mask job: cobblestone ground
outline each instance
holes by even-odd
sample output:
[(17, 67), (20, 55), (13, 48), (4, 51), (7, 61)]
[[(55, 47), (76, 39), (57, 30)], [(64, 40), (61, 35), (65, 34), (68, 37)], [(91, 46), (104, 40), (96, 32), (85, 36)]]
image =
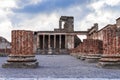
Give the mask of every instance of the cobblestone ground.
[[(69, 55), (37, 55), (36, 58), (37, 58), (39, 63), (39, 67), (35, 69), (19, 69), (3, 68), (0, 66), (0, 78), (22, 78), (20, 77), (25, 78), (120, 78), (120, 69), (105, 69), (96, 67), (96, 64), (86, 63), (88, 62), (80, 61), (80, 60), (73, 57)], [(0, 65), (1, 65), (8, 59), (5, 57), (0, 57)]]

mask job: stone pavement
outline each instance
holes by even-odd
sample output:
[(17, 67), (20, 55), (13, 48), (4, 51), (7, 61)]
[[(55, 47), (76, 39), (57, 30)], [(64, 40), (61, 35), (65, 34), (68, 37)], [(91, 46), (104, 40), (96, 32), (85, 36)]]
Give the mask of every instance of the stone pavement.
[(112, 79), (100, 78), (0, 78), (0, 80), (120, 80), (120, 79)]
[[(39, 67), (35, 69), (23, 69), (15, 68), (17, 69), (13, 68), (12, 69), (10, 68), (3, 68), (1, 67), (2, 65), (7, 59), (6, 57), (0, 57), (0, 78), (1, 78), (0, 80), (15, 80), (13, 79), (3, 79), (6, 78), (32, 78), (27, 80), (39, 80), (39, 78), (47, 78), (42, 80), (50, 80), (48, 79), (51, 78), (71, 78), (71, 79), (72, 80), (72, 78), (82, 78), (82, 79), (76, 79), (78, 80), (84, 80), (83, 78), (86, 78), (86, 79), (87, 80), (87, 78), (93, 78), (96, 80), (100, 80), (96, 78), (107, 78), (104, 80), (116, 79), (114, 80), (120, 79), (120, 70), (118, 69), (105, 69), (96, 67), (96, 64), (84, 62), (85, 61), (80, 61), (80, 60), (73, 57), (69, 55), (37, 55), (36, 58), (37, 58), (39, 63)], [(94, 79), (88, 79), (90, 80), (95, 80)], [(56, 80), (54, 79), (50, 79), (51, 80)], [(69, 79), (65, 79), (67, 80)], [(77, 80), (75, 79), (73, 79), (75, 80)], [(32, 79), (33, 78), (35, 79)]]

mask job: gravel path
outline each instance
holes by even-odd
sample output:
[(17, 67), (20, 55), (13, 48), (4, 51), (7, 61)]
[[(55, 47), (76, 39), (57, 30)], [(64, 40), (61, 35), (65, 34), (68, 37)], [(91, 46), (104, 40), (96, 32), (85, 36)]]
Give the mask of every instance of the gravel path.
[[(19, 69), (3, 68), (0, 66), (0, 77), (3, 78), (12, 78), (10, 77), (15, 78), (13, 77), (18, 78), (22, 78), (20, 77), (25, 78), (120, 78), (120, 69), (105, 69), (96, 67), (96, 64), (84, 62), (85, 61), (80, 61), (80, 60), (73, 57), (69, 55), (37, 55), (36, 58), (37, 58), (39, 63), (39, 67), (35, 69)], [(1, 65), (8, 59), (5, 57), (0, 57), (0, 65)]]

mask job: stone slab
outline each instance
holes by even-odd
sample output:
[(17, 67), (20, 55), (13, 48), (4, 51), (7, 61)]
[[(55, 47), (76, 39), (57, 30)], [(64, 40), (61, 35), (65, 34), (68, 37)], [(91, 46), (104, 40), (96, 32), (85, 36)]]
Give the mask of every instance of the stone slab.
[(6, 63), (5, 63), (1, 66), (4, 68), (37, 68), (38, 66), (38, 62), (8, 62)]

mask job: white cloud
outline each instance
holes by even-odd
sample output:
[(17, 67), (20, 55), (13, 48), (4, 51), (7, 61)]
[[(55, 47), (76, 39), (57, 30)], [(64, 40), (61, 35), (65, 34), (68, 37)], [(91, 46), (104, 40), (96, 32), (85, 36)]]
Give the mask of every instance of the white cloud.
[(30, 0), (30, 4), (36, 4), (42, 2), (44, 0)]
[[(97, 0), (94, 2), (92, 2), (86, 7), (92, 11), (86, 16), (85, 16), (83, 20), (81, 20), (79, 25), (82, 26), (81, 29), (82, 30), (88, 30), (86, 29), (91, 28), (91, 25), (92, 27), (94, 23), (98, 23), (99, 25), (99, 29), (103, 28), (104, 27), (108, 24), (115, 24), (115, 19), (119, 17), (119, 15), (120, 11), (116, 11), (113, 9), (106, 9), (109, 7), (105, 5), (114, 6), (118, 6), (118, 5), (120, 2), (120, 0), (116, 1), (118, 0)], [(111, 4), (112, 3), (114, 4)], [(84, 27), (86, 28), (83, 28)]]
[(0, 0), (0, 8), (10, 8), (17, 7), (16, 2), (16, 0)]
[(92, 1), (90, 5), (88, 7), (95, 9), (93, 10), (98, 10), (106, 6), (106, 5), (114, 7), (112, 6), (116, 6), (120, 4), (120, 0), (94, 0), (96, 1)]
[[(101, 28), (105, 26), (110, 23), (115, 23), (115, 19), (118, 18), (120, 11), (116, 11), (112, 9), (110, 10), (109, 8), (109, 10), (105, 8), (107, 4), (107, 6), (112, 6), (110, 7), (118, 6), (120, 2), (120, 0), (95, 0), (95, 1), (90, 3), (87, 7), (90, 10), (92, 11), (88, 13), (89, 12), (85, 13), (88, 14), (85, 16), (81, 16), (81, 15), (86, 12), (84, 10), (86, 7), (81, 7), (81, 5), (70, 6), (69, 8), (61, 9), (59, 9), (48, 14), (49, 13), (39, 13), (35, 15), (36, 16), (26, 13), (19, 13), (17, 14), (15, 13), (10, 9), (15, 8), (23, 8), (24, 6), (32, 4), (35, 5), (38, 3), (42, 2), (44, 0), (30, 0), (29, 3), (25, 4), (25, 3), (18, 7), (17, 0), (0, 0), (0, 36), (2, 36), (6, 38), (10, 41), (11, 41), (11, 30), (15, 29), (26, 30), (42, 31), (45, 30), (52, 30), (59, 27), (59, 20), (60, 16), (74, 16), (74, 26), (75, 30), (86, 30), (92, 26), (93, 24), (97, 22)], [(17, 25), (15, 26), (13, 26), (11, 21), (9, 17), (7, 16), (13, 16), (19, 18), (20, 18), (21, 21), (18, 23), (13, 23)], [(79, 36), (83, 39), (86, 38), (83, 36)], [(30, 17), (30, 18), (27, 17), (31, 16)], [(23, 0), (19, 0), (21, 1)], [(80, 18), (82, 17), (82, 19)]]
[[(14, 29), (25, 29), (29, 30), (27, 29), (32, 30), (43, 30), (41, 31), (46, 30), (53, 30), (54, 28), (58, 28), (59, 26), (59, 20), (60, 16), (75, 16), (76, 18), (81, 14), (79, 14), (81, 11), (81, 7), (79, 6), (71, 6), (71, 7), (64, 9), (65, 10), (60, 9), (52, 12), (48, 14), (42, 13), (40, 13), (32, 17), (31, 19), (27, 18), (27, 16), (32, 16), (30, 15), (22, 14), (22, 16), (20, 14), (18, 17), (20, 16), (23, 20), (16, 26), (20, 26), (19, 27)], [(26, 17), (24, 16), (23, 15), (26, 15)]]
[(107, 5), (114, 6), (119, 5), (120, 4), (120, 0), (104, 0), (104, 1)]
[(7, 20), (3, 22), (0, 22), (0, 36), (2, 36), (6, 38), (7, 40), (11, 41), (11, 31), (13, 27), (12, 26), (11, 22), (8, 20)]
[(13, 27), (12, 28), (12, 23), (8, 17), (10, 14), (12, 17), (13, 13), (11, 9), (12, 8), (17, 8), (17, 5), (16, 0), (0, 0), (0, 36), (2, 36), (9, 40), (10, 42), (11, 40), (11, 31)]
[(58, 28), (58, 23), (59, 25), (58, 21), (59, 23), (59, 15), (54, 13), (50, 13), (52, 14), (47, 15), (49, 14), (39, 14), (32, 18), (33, 19), (24, 18), (23, 22), (22, 20), (17, 26), (19, 26), (13, 29), (18, 29), (22, 30), (23, 29), (28, 30), (32, 30), (36, 31), (40, 30), (38, 31), (49, 30), (53, 30), (54, 28)]

